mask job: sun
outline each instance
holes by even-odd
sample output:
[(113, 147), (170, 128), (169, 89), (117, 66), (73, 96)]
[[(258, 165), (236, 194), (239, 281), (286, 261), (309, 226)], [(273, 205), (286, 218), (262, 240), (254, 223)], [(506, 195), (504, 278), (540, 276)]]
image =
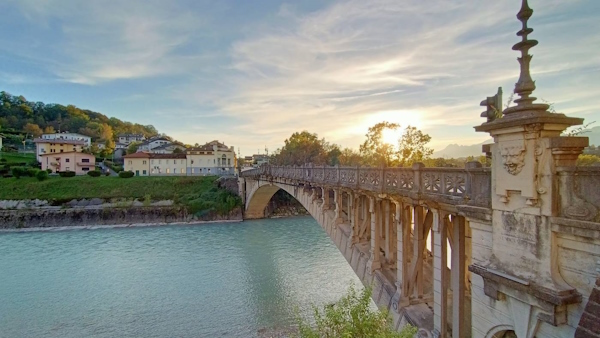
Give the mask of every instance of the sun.
[(390, 129), (386, 129), (382, 131), (382, 141), (385, 143), (391, 144), (393, 146), (397, 146), (398, 142), (402, 135), (404, 128), (401, 127), (394, 130)]

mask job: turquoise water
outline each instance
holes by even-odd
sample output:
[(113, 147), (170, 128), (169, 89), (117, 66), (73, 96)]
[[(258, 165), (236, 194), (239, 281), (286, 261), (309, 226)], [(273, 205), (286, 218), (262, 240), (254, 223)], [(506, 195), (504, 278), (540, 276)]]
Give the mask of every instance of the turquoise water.
[(295, 308), (309, 314), (312, 304), (321, 305), (335, 301), (344, 294), (351, 283), (361, 284), (353, 271), (325, 233), (311, 217), (248, 221), (241, 223), (219, 223), (200, 225), (178, 225), (155, 227), (112, 228), (12, 233), (0, 233), (0, 337), (255, 337), (260, 329), (293, 325)]

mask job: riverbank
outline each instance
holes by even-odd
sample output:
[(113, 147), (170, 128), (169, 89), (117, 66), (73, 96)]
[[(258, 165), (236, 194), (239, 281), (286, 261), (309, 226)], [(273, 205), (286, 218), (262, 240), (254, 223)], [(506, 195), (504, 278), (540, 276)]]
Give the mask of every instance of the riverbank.
[(236, 221), (243, 221), (242, 209), (238, 207), (225, 214), (210, 212), (199, 214), (190, 213), (185, 207), (177, 206), (132, 206), (128, 207), (105, 208), (95, 207), (61, 208), (63, 209), (47, 208), (0, 210), (0, 230), (11, 230), (53, 228), (110, 226), (118, 225), (123, 226), (172, 224), (177, 223), (190, 223)]

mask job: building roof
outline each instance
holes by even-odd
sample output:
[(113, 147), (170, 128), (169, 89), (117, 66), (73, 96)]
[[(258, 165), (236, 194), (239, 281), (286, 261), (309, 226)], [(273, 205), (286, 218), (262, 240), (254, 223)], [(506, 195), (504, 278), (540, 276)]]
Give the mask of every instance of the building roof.
[(141, 158), (162, 159), (184, 159), (186, 158), (186, 154), (182, 153), (178, 154), (159, 154), (144, 152), (138, 152), (123, 156), (123, 158)]
[(57, 133), (46, 133), (42, 134), (42, 137), (48, 135), (76, 135), (81, 137), (90, 138), (92, 137), (83, 134), (77, 133), (71, 133), (67, 131), (64, 132), (60, 133), (56, 132)]
[(118, 137), (144, 137), (144, 135), (142, 134), (132, 134), (126, 133), (124, 134), (119, 134)]
[(50, 153), (38, 155), (41, 157), (46, 156), (58, 156), (68, 154), (72, 154), (74, 153), (84, 155), (86, 156), (95, 158), (95, 155), (81, 152), (73, 151), (67, 151), (69, 152), (54, 153)]
[(174, 143), (169, 143), (171, 144), (165, 144), (154, 148), (151, 150), (158, 150), (165, 149), (169, 147), (180, 147), (185, 149), (185, 147), (183, 145)]
[(76, 140), (60, 139), (61, 138), (55, 139), (47, 139), (37, 138), (32, 142), (37, 143), (57, 143), (66, 144), (81, 145), (85, 145), (85, 141), (80, 140)]

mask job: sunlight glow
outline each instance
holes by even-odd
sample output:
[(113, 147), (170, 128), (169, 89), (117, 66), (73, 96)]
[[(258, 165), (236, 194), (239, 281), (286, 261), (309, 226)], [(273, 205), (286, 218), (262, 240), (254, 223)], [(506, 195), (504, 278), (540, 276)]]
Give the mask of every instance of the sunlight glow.
[(397, 147), (400, 138), (401, 138), (404, 128), (398, 128), (400, 129), (393, 130), (387, 129), (382, 132), (382, 138), (383, 142), (390, 144), (395, 147)]

